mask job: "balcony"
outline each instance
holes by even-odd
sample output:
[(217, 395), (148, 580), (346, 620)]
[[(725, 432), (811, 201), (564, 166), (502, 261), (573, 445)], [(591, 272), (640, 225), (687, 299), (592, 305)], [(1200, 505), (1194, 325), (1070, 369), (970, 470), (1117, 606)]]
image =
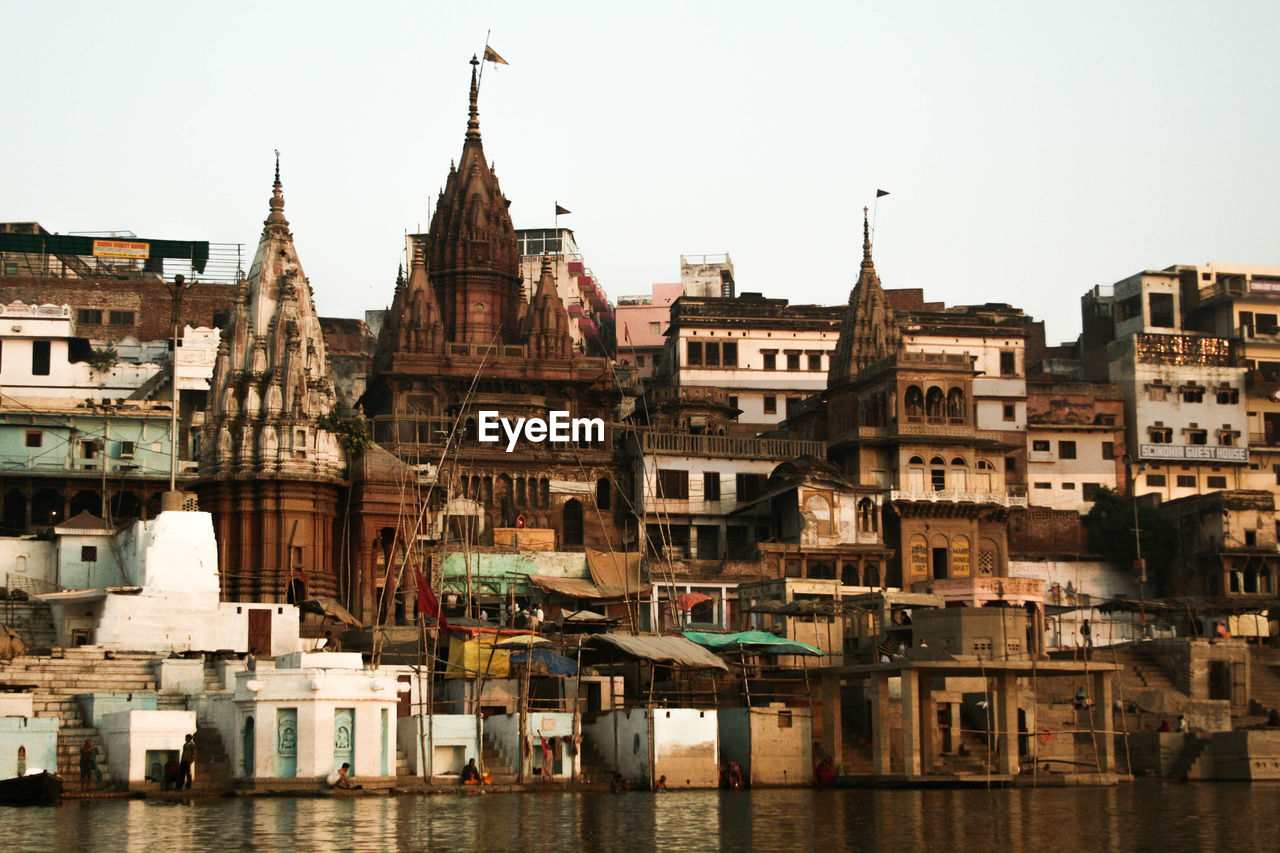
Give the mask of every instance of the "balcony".
[(916, 502), (994, 504), (1006, 507), (1028, 507), (1027, 497), (1008, 493), (948, 490), (891, 490), (889, 499), (893, 501)]
[(823, 458), (826, 448), (824, 442), (788, 439), (697, 435), (681, 433), (640, 430), (638, 434), (641, 452), (645, 455), (667, 455), (724, 458), (785, 460), (805, 455), (810, 455)]

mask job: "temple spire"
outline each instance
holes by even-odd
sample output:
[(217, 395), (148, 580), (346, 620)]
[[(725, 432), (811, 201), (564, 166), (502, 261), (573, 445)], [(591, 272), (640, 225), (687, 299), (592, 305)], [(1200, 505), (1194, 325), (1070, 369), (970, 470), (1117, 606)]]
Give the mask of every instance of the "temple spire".
[(475, 54), (469, 62), (472, 66), (469, 109), (469, 116), (466, 134), (466, 139), (480, 139), (478, 112), (478, 82), (477, 69), (479, 62)]

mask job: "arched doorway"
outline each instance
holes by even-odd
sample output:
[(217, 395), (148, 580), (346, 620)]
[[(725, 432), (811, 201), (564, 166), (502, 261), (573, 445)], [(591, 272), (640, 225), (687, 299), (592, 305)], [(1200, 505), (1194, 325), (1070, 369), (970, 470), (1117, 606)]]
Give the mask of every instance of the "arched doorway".
[(576, 499), (571, 499), (564, 504), (563, 511), (563, 537), (565, 546), (577, 546), (583, 544), (583, 513), (581, 503)]

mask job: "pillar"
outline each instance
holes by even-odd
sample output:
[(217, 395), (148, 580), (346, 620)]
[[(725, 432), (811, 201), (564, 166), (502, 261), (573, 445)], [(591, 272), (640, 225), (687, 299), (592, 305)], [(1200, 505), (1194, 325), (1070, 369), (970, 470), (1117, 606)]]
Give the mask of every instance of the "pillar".
[(963, 737), (961, 712), (962, 702), (953, 702), (948, 703), (948, 710), (950, 718), (951, 740), (951, 753), (957, 753)]
[(880, 671), (869, 674), (869, 690), (871, 699), (873, 771), (876, 775), (887, 776), (891, 771), (891, 752), (889, 722), (889, 695), (888, 688), (889, 672)]
[(1115, 760), (1115, 738), (1113, 720), (1112, 671), (1101, 671), (1094, 675), (1094, 694), (1095, 704), (1092, 712), (1100, 716), (1100, 730), (1097, 745), (1098, 770), (1101, 774), (1114, 772)]
[(926, 774), (932, 770), (940, 751), (937, 706), (931, 686), (932, 678), (926, 673), (921, 676), (919, 687), (920, 742), (921, 762), (923, 770)]
[(904, 668), (901, 673), (902, 682), (901, 691), (902, 730), (903, 740), (904, 772), (908, 778), (921, 775), (921, 736), (919, 670)]
[(824, 743), (824, 750), (831, 758), (834, 764), (841, 764), (843, 755), (841, 693), (842, 678), (838, 675), (823, 675), (822, 680), (822, 704)]
[(997, 678), (997, 727), (998, 737), (997, 772), (1006, 775), (1015, 775), (1019, 772), (1017, 710), (1017, 675), (1009, 671), (1002, 671)]

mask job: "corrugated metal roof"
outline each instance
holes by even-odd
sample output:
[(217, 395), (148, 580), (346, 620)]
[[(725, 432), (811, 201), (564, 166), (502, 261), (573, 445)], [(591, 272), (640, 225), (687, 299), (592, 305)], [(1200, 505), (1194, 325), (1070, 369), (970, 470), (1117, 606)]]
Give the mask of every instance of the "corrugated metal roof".
[(590, 637), (585, 644), (593, 646), (612, 646), (630, 656), (659, 663), (666, 663), (693, 669), (716, 669), (728, 672), (728, 667), (720, 658), (693, 642), (681, 636), (639, 636), (623, 634), (598, 634)]

